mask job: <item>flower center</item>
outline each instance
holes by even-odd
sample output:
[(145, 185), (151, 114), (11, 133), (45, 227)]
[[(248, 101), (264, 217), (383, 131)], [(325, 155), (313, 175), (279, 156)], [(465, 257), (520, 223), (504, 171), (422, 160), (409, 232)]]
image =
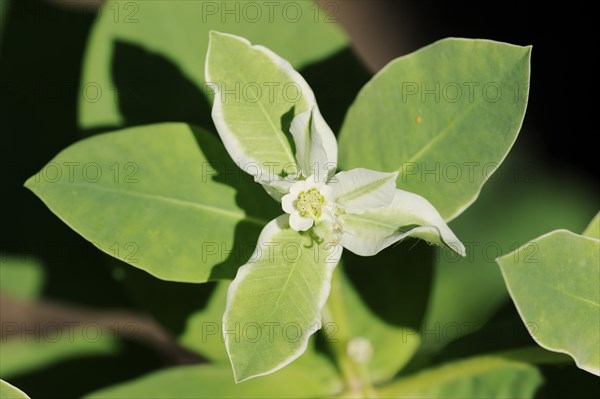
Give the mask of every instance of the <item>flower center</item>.
[(314, 219), (320, 218), (322, 211), (322, 207), (325, 202), (325, 198), (316, 188), (312, 188), (307, 191), (300, 192), (297, 199), (294, 204), (299, 213), (303, 217), (310, 217)]

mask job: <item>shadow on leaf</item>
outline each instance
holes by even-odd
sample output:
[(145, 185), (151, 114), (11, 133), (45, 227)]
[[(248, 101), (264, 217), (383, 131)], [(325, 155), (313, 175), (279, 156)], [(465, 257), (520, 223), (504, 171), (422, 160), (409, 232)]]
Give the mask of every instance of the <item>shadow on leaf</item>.
[(213, 131), (215, 131), (210, 114), (210, 105), (205, 96), (195, 83), (185, 76), (179, 67), (164, 56), (146, 50), (136, 45), (122, 41), (115, 41), (112, 63), (112, 77), (118, 93), (118, 104), (121, 115), (125, 118), (125, 126), (130, 126), (169, 121), (185, 122), (201, 126)]
[[(232, 248), (225, 247), (225, 243), (213, 243), (218, 246), (212, 250), (213, 255), (221, 257), (221, 262), (212, 269), (211, 280), (220, 279), (233, 279), (239, 267), (247, 262), (252, 254), (262, 228), (271, 220), (283, 213), (279, 204), (270, 197), (259, 184), (255, 182), (252, 176), (246, 173), (236, 165), (227, 153), (224, 146), (218, 139), (201, 129), (193, 129), (198, 145), (210, 164), (207, 172), (215, 182), (228, 185), (236, 190), (236, 203), (252, 221), (248, 219), (242, 220), (237, 224), (234, 236), (234, 243)], [(257, 221), (261, 221), (265, 224), (260, 225)], [(203, 228), (210, 228), (210, 226), (203, 226)]]

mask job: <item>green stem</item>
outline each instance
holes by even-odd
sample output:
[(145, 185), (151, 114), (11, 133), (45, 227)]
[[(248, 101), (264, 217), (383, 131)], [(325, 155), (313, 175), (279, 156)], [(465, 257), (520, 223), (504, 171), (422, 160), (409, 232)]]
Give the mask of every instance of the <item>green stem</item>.
[(323, 325), (336, 325), (337, 327), (335, 336), (326, 339), (335, 357), (340, 370), (343, 376), (350, 394), (354, 397), (369, 398), (376, 398), (375, 391), (372, 385), (367, 365), (358, 363), (349, 356), (347, 350), (349, 342), (353, 338), (350, 334), (350, 323), (349, 325), (342, 294), (342, 279), (340, 267), (339, 265), (334, 272), (332, 278), (330, 295), (326, 304), (322, 312)]

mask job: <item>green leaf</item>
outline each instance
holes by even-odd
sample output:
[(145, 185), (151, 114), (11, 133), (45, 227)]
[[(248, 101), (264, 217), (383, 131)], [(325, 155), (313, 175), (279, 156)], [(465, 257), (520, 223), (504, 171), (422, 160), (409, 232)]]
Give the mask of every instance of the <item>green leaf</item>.
[(593, 238), (600, 239), (600, 212), (599, 212), (590, 223), (582, 234), (582, 235)]
[(5, 399), (29, 399), (29, 396), (24, 393), (24, 392), (5, 381), (0, 379), (0, 398)]
[(398, 188), (419, 194), (429, 200), (446, 220), (453, 219), (474, 202), (487, 178), (503, 160), (516, 138), (525, 112), (529, 80), (529, 64), (531, 48), (484, 40), (445, 39), (391, 62), (364, 86), (349, 110), (340, 133), (340, 165), (345, 169), (360, 167), (389, 172), (400, 171), (397, 181)]
[(35, 299), (40, 295), (43, 285), (45, 277), (44, 268), (38, 259), (28, 256), (19, 256), (13, 255), (11, 256), (0, 257), (0, 291), (4, 294), (8, 294), (19, 298), (31, 300)]
[(347, 40), (342, 30), (331, 19), (331, 13), (320, 9), (312, 2), (286, 0), (274, 3), (262, 2), (240, 2), (232, 3), (200, 0), (171, 2), (123, 1), (113, 0), (105, 2), (91, 31), (84, 58), (79, 106), (79, 123), (82, 129), (120, 127), (124, 124), (170, 121), (193, 121), (210, 128), (209, 105), (207, 99), (210, 93), (202, 75), (208, 44), (208, 32), (213, 29), (233, 33), (265, 45), (291, 62), (296, 67), (304, 66), (333, 54), (347, 46)]
[(482, 328), (509, 298), (504, 281), (495, 261), (497, 257), (507, 254), (526, 243), (530, 239), (562, 226), (577, 232), (584, 227), (597, 206), (590, 188), (593, 182), (575, 181), (567, 174), (545, 169), (543, 161), (532, 157), (533, 149), (521, 146), (513, 151), (507, 160), (483, 189), (480, 198), (464, 213), (449, 225), (466, 246), (467, 257), (462, 258), (449, 249), (443, 248), (436, 252), (435, 274), (424, 327), (431, 332), (423, 343), (432, 352), (459, 338)]
[(536, 368), (527, 364), (492, 356), (482, 356), (454, 362), (406, 376), (393, 383), (378, 390), (379, 397), (441, 398), (531, 398), (543, 381), (542, 377)]
[(53, 212), (72, 228), (103, 251), (147, 272), (161, 279), (186, 282), (201, 282), (216, 278), (231, 278), (238, 266), (246, 261), (260, 230), (278, 208), (274, 202), (272, 207), (264, 206), (269, 199), (249, 177), (240, 172), (230, 160), (219, 142), (208, 132), (182, 124), (168, 123), (128, 129), (87, 139), (66, 148), (37, 174), (25, 183)]
[(249, 262), (240, 268), (235, 279), (229, 287), (227, 305), (223, 319), (223, 332), (227, 349), (233, 368), (236, 381), (240, 382), (250, 378), (272, 373), (282, 368), (300, 356), (306, 349), (309, 339), (321, 326), (321, 310), (329, 294), (331, 275), (340, 258), (342, 250), (341, 246), (330, 243), (317, 244), (308, 235), (292, 230), (288, 224), (288, 215), (282, 215), (268, 224), (261, 233), (257, 247)]
[(145, 399), (152, 398), (168, 399), (173, 398), (215, 398), (220, 397), (243, 398), (282, 398), (286, 397), (295, 398), (323, 397), (337, 393), (341, 390), (341, 383), (334, 367), (322, 357), (307, 352), (294, 363), (280, 372), (272, 375), (238, 384), (233, 381), (230, 368), (225, 365), (182, 366), (158, 371), (135, 380), (127, 382), (92, 393), (85, 397), (90, 399), (111, 398)]
[[(334, 136), (317, 109), (313, 92), (306, 82), (287, 61), (263, 46), (253, 45), (245, 38), (212, 31), (210, 35), (210, 41), (206, 61), (206, 80), (215, 87), (215, 95), (212, 112), (212, 118), (230, 156), (245, 171), (253, 175), (258, 180), (272, 180), (273, 176), (299, 173), (299, 169), (291, 145), (289, 129), (294, 116), (301, 114), (312, 109), (312, 119), (319, 128), (319, 135), (326, 148), (333, 147), (335, 154), (331, 154), (330, 162), (337, 163), (337, 147)], [(246, 87), (239, 95), (228, 93), (231, 88)], [(261, 88), (273, 85), (273, 89), (264, 94)]]
[(573, 357), (578, 367), (600, 376), (600, 288), (600, 240), (575, 234), (565, 230), (557, 230), (533, 240), (511, 253), (499, 258), (497, 261), (511, 296), (524, 323), (534, 328), (529, 329), (537, 343), (547, 349), (568, 354)]

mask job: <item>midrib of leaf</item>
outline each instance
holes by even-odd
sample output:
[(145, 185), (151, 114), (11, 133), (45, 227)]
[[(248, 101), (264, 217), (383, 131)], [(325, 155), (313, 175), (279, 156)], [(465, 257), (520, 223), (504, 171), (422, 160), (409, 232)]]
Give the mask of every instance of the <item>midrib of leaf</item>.
[(312, 130), (311, 128), (312, 120), (312, 114), (309, 119), (309, 123), (308, 132), (305, 136), (304, 145), (304, 162), (305, 168), (307, 168), (310, 172), (310, 168), (314, 165), (310, 165), (311, 153)]
[(380, 187), (386, 184), (390, 177), (385, 177), (387, 178), (380, 179), (360, 187), (345, 194), (337, 198), (341, 202), (350, 200), (355, 199)]
[(475, 105), (480, 105), (477, 103), (472, 103), (469, 107), (465, 108), (462, 113), (457, 116), (447, 125), (437, 133), (437, 134), (412, 156), (406, 161), (402, 161), (402, 167), (398, 170), (399, 174), (403, 174), (408, 166), (416, 161), (422, 157), (426, 153), (439, 141), (448, 134), (457, 123), (469, 114), (470, 114), (473, 109), (475, 109)]
[[(283, 286), (279, 291), (279, 293), (275, 305), (273, 309), (275, 310), (279, 308), (279, 304), (282, 297), (290, 281), (292, 276), (296, 269), (296, 263), (292, 267)], [(254, 347), (248, 358), (249, 359), (244, 370), (246, 371), (251, 365), (252, 360), (257, 352), (259, 347), (264, 347), (264, 343), (263, 345), (254, 345)]]
[(289, 147), (287, 144), (287, 140), (284, 141), (285, 137), (282, 137), (283, 135), (279, 129), (274, 125), (262, 103), (259, 101), (258, 103), (261, 110), (264, 115), (269, 123), (274, 132), (275, 132), (279, 142), (283, 148), (286, 155), (291, 162), (295, 164), (295, 157), (293, 156)]
[(296, 267), (297, 261), (292, 267), (284, 284), (280, 291), (275, 304), (275, 309), (277, 309), (279, 305), (281, 299), (290, 281), (292, 276), (296, 269)]
[[(292, 153), (288, 142), (285, 136), (278, 127), (274, 124), (262, 103), (259, 99), (257, 102), (262, 113), (268, 122), (275, 134), (277, 138), (279, 143), (283, 149), (288, 159), (292, 163), (296, 163), (295, 157)], [(242, 77), (245, 82), (250, 82), (245, 75), (246, 74), (241, 73)]]
[[(399, 228), (397, 224), (389, 223), (387, 223), (384, 221), (377, 220), (362, 216), (366, 214), (350, 214), (351, 218), (356, 219), (367, 224), (386, 227), (391, 229), (396, 230)], [(400, 228), (402, 227), (404, 226), (400, 226)], [(406, 224), (409, 225), (411, 224)]]
[(562, 294), (573, 299), (582, 301), (583, 302), (595, 307), (600, 308), (600, 303), (597, 303), (592, 300), (588, 299), (566, 291), (557, 287), (541, 282), (539, 282), (541, 285), (551, 289), (552, 290)]
[(269, 222), (261, 219), (249, 216), (242, 212), (237, 212), (215, 207), (210, 205), (200, 203), (173, 197), (167, 197), (159, 194), (120, 190), (101, 186), (91, 186), (87, 184), (77, 183), (61, 183), (57, 182), (52, 185), (60, 185), (72, 187), (79, 187), (91, 190), (96, 190), (116, 193), (122, 195), (150, 199), (160, 202), (169, 203), (185, 207), (190, 207), (212, 212), (218, 213), (231, 218), (244, 220), (255, 224), (262, 227)]
[[(486, 103), (475, 102), (471, 102), (469, 106), (465, 108), (463, 112), (456, 117), (446, 126), (442, 129), (427, 143), (412, 156), (408, 159), (410, 160), (402, 162), (402, 167), (398, 170), (400, 175), (405, 172), (405, 168), (411, 163), (416, 161), (424, 154), (435, 144), (440, 140), (461, 120), (479, 106), (484, 106)], [(509, 74), (512, 69), (505, 70), (502, 75), (502, 79), (497, 80), (499, 81), (505, 80), (506, 76)], [(516, 138), (512, 141), (516, 140)]]

